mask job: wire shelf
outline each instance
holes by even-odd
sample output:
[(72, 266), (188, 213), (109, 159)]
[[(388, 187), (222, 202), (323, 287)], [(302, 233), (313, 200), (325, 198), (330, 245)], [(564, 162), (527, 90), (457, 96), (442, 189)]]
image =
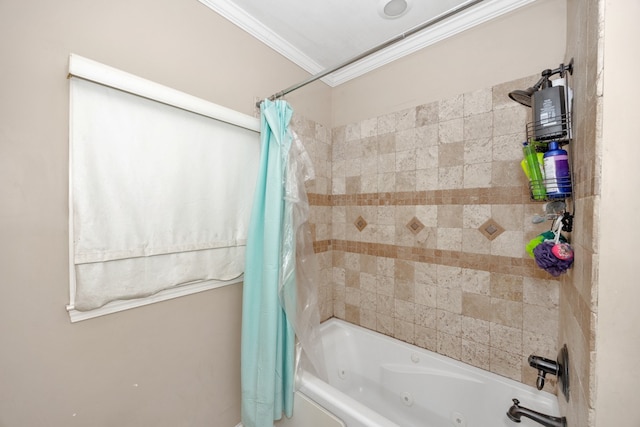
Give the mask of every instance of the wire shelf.
[(544, 120), (528, 123), (526, 127), (527, 140), (533, 141), (538, 151), (546, 151), (547, 144), (552, 141), (557, 141), (561, 145), (568, 144), (572, 137), (571, 126), (571, 116), (569, 112), (558, 116), (547, 118)]
[(571, 176), (561, 177), (553, 179), (533, 180), (529, 181), (529, 191), (531, 200), (538, 201), (559, 200), (571, 197), (572, 193), (572, 183)]

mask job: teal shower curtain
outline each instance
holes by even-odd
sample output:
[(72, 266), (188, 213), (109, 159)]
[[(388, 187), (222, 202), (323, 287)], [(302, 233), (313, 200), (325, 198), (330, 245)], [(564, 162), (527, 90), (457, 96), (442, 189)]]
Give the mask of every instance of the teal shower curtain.
[(273, 427), (273, 421), (281, 418), (283, 413), (288, 417), (292, 416), (294, 385), (295, 335), (291, 320), (287, 316), (280, 300), (279, 295), (282, 278), (282, 247), (286, 224), (285, 218), (284, 185), (288, 155), (292, 140), (288, 126), (292, 115), (292, 110), (286, 101), (264, 101), (261, 106), (261, 157), (246, 249), (246, 263), (243, 294), (241, 369), (242, 397), (242, 427)]

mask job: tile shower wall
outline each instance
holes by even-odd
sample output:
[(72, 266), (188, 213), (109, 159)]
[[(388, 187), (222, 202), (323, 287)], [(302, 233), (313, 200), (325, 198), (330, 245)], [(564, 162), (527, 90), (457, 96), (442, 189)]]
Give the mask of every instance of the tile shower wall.
[[(538, 78), (534, 76), (340, 127), (330, 131), (315, 123), (298, 118), (294, 124), (316, 166), (317, 178), (308, 185), (315, 244), (321, 267), (320, 303), (322, 320), (334, 316), (533, 386), (537, 374), (525, 361), (532, 352), (553, 359), (557, 351), (559, 282), (538, 268), (523, 249), (527, 241), (548, 228), (549, 224), (533, 225), (531, 216), (542, 213), (542, 204), (530, 202), (520, 164), (528, 110), (506, 97), (510, 90), (531, 86)], [(555, 383), (551, 377), (545, 389), (555, 391)]]
[(331, 177), (331, 130), (320, 124), (294, 114), (291, 127), (301, 140), (312, 162), (314, 171), (314, 177), (306, 183), (306, 189), (310, 204), (309, 217), (316, 256), (318, 264), (319, 276), (317, 282), (319, 310), (322, 322), (333, 316), (332, 254), (330, 250), (331, 242), (331, 208), (330, 199)]

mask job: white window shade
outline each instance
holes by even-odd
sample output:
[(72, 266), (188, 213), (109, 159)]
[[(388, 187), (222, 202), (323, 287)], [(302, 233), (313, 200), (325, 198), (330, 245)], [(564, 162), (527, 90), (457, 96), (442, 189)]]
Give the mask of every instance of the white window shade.
[[(78, 318), (93, 317), (79, 312), (115, 311), (112, 307), (143, 305), (176, 294), (184, 294), (236, 282), (244, 271), (244, 253), (259, 156), (259, 138), (256, 120), (237, 113), (239, 120), (232, 124), (234, 115), (222, 108), (224, 121), (209, 117), (220, 107), (153, 83), (94, 63), (94, 67), (119, 81), (139, 82), (144, 93), (135, 94), (135, 84), (128, 83), (125, 91), (108, 85), (99, 79), (71, 78), (70, 174), (71, 284), (70, 312)], [(195, 112), (185, 109), (187, 105), (196, 106)], [(155, 101), (155, 92), (162, 102)], [(79, 58), (85, 66), (88, 60)]]

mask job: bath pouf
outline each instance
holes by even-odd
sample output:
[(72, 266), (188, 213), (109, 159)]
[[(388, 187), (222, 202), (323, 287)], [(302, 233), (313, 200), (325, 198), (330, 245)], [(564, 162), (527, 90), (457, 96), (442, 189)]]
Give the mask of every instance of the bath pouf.
[[(555, 234), (551, 231), (545, 231), (534, 238), (526, 245), (525, 250), (532, 258), (536, 258), (533, 251), (538, 245), (547, 240), (552, 240), (555, 238)], [(560, 242), (566, 242), (566, 239), (561, 234), (560, 238)]]
[(539, 244), (533, 250), (535, 259), (538, 266), (548, 272), (555, 277), (556, 277), (565, 272), (573, 264), (573, 257), (565, 260), (557, 258), (553, 252), (553, 247), (555, 246), (555, 242), (551, 241), (547, 241)]

